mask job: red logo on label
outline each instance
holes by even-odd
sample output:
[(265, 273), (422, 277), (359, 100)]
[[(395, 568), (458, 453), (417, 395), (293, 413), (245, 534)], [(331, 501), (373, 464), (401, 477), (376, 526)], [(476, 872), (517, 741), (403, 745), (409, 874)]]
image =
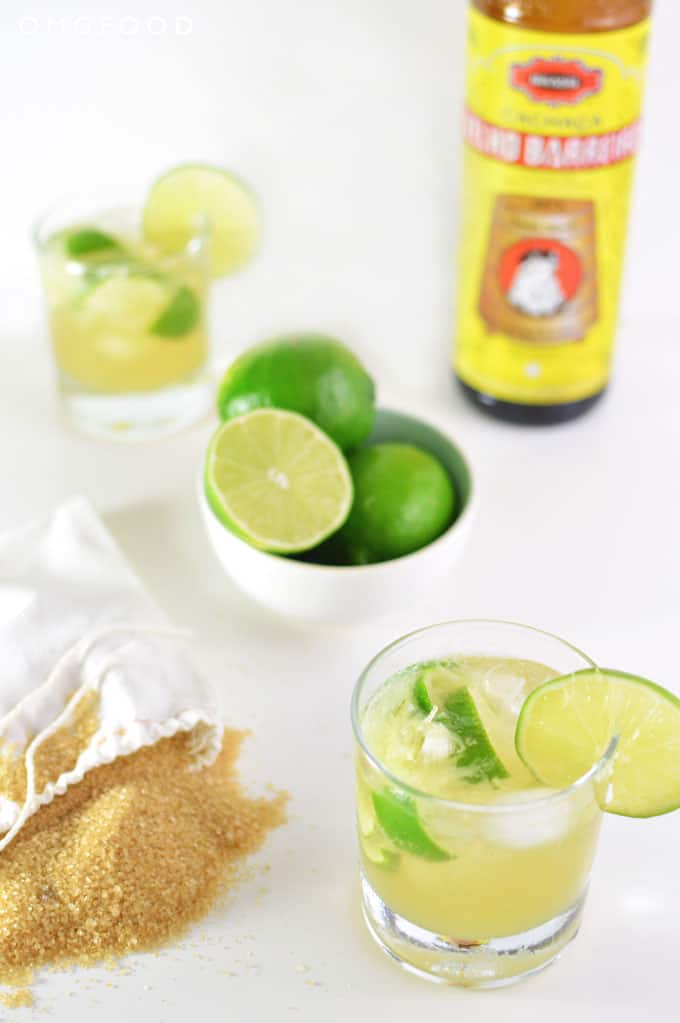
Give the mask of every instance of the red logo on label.
[(564, 306), (575, 294), (581, 282), (582, 276), (581, 260), (574, 250), (554, 238), (533, 237), (518, 241), (505, 250), (500, 260), (499, 273), (501, 287), (508, 301), (518, 312), (531, 317), (545, 317), (558, 315)]
[(601, 69), (591, 68), (576, 60), (535, 58), (525, 64), (516, 64), (511, 66), (510, 79), (511, 85), (523, 92), (533, 101), (555, 106), (566, 104), (576, 104), (586, 97), (598, 93), (602, 87), (603, 73)]

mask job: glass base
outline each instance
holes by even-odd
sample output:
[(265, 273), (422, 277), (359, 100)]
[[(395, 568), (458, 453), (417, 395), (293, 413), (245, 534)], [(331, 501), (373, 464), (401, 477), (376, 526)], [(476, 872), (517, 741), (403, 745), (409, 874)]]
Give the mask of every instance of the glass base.
[(66, 418), (80, 432), (92, 437), (126, 443), (132, 443), (153, 440), (179, 432), (201, 419), (208, 412), (213, 400), (213, 385), (208, 373), (203, 372), (180, 384), (149, 392), (133, 392), (115, 395), (88, 392), (62, 376), (60, 380), (61, 401)]
[(531, 930), (515, 935), (473, 943), (436, 934), (410, 922), (393, 911), (385, 904), (362, 874), (361, 885), (363, 914), (370, 933), (384, 952), (406, 970), (431, 981), (466, 987), (492, 988), (506, 986), (540, 971), (555, 960), (578, 932), (582, 915), (584, 896), (566, 912)]

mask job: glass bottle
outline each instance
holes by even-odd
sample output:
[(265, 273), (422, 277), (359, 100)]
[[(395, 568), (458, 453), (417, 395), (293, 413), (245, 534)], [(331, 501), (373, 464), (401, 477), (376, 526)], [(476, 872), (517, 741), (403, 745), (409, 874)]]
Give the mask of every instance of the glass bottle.
[(463, 197), (454, 371), (467, 395), (480, 407), (502, 419), (529, 424), (559, 423), (578, 416), (599, 400), (608, 383), (614, 339), (635, 155), (638, 147), (644, 73), (652, 0), (472, 0), (469, 17)]

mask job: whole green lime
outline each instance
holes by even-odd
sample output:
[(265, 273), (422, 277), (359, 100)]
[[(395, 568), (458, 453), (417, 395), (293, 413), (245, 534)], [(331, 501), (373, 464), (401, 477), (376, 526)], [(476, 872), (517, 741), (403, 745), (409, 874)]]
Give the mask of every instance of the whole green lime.
[(348, 450), (364, 441), (373, 426), (375, 389), (373, 381), (353, 353), (337, 340), (323, 335), (310, 334), (280, 337), (256, 346), (239, 356), (225, 373), (218, 390), (218, 410), (222, 419), (226, 420), (261, 407), (274, 407), (299, 413), (310, 419), (329, 435), (341, 449)]
[(354, 484), (354, 502), (348, 519), (337, 535), (337, 542), (341, 544), (348, 562), (356, 565), (373, 563), (393, 559), (416, 551), (436, 539), (453, 522), (456, 500), (453, 484), (445, 468), (433, 455), (412, 445), (397, 443), (381, 443), (361, 449), (347, 457)]

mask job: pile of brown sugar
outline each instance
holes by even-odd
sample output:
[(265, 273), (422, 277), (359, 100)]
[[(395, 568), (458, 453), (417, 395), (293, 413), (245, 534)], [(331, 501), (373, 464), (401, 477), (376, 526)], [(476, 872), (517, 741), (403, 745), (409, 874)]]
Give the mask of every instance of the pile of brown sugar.
[(269, 829), (284, 823), (286, 795), (280, 794), (269, 799), (248, 797), (240, 786), (235, 766), (244, 733), (225, 729), (222, 750), (213, 766), (191, 771), (190, 736), (181, 734), (92, 771), (81, 781), (30, 818), (11, 844), (0, 855), (0, 980), (11, 984), (25, 971), (63, 960), (90, 962), (156, 947), (182, 934), (190, 924), (204, 916), (237, 879), (242, 858), (260, 847)]

